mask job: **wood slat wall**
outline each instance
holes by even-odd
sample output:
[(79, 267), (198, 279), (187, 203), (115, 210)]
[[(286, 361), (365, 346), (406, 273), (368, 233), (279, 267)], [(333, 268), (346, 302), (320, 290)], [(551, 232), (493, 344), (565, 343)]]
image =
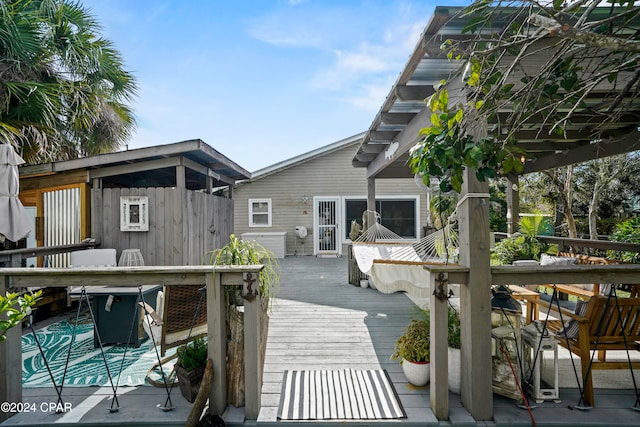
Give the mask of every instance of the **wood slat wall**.
[[(233, 229), (233, 200), (190, 190), (171, 188), (105, 188), (92, 191), (93, 208), (92, 221), (93, 236), (100, 241), (102, 248), (116, 248), (119, 256), (123, 249), (137, 248), (141, 250), (146, 265), (200, 265), (209, 261), (207, 253), (226, 244)], [(149, 203), (149, 232), (120, 232), (120, 196), (147, 196)]]

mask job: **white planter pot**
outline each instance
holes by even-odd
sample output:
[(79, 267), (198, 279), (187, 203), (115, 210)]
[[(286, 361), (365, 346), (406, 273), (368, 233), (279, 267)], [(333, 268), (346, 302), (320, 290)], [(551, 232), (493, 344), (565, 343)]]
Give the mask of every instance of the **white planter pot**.
[(449, 375), (448, 373), (449, 390), (453, 393), (460, 394), (461, 384), (461, 353), (460, 349), (456, 349), (449, 347), (448, 350), (448, 363)]
[(363, 288), (367, 288), (369, 285), (369, 281), (365, 279), (364, 280), (360, 280), (360, 286)]
[(403, 371), (407, 379), (412, 385), (417, 386), (422, 386), (426, 385), (429, 381), (430, 377), (430, 365), (428, 362), (424, 363), (414, 363), (403, 359), (402, 364)]

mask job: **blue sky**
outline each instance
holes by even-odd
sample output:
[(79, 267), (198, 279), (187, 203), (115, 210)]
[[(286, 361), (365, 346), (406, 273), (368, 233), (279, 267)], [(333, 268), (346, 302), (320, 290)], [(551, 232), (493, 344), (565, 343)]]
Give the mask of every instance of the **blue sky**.
[(199, 138), (250, 172), (367, 130), (408, 58), (438, 3), (428, 1), (374, 0), (351, 1), (347, 0), (82, 0), (102, 25), (104, 34), (122, 54), (126, 68), (136, 76), (140, 92), (133, 106), (138, 122), (138, 129), (129, 143), (129, 148), (138, 148)]

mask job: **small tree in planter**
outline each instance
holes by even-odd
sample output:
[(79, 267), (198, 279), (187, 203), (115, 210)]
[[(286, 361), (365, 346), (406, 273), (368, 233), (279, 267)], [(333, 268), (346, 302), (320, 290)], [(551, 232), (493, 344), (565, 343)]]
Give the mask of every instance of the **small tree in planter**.
[(195, 338), (193, 341), (178, 348), (177, 351), (176, 373), (180, 389), (182, 394), (189, 402), (193, 403), (198, 393), (207, 362), (207, 344), (203, 338)]
[(403, 335), (396, 341), (391, 359), (396, 360), (400, 359), (405, 375), (410, 383), (416, 386), (423, 386), (427, 384), (429, 380), (430, 344), (430, 325), (428, 320), (413, 320), (408, 326)]
[[(260, 264), (264, 266), (260, 273), (260, 303), (262, 311), (261, 323), (262, 329), (261, 333), (260, 348), (263, 361), (266, 348), (266, 338), (268, 330), (268, 310), (274, 299), (280, 284), (279, 278), (280, 268), (279, 262), (273, 253), (254, 241), (245, 241), (232, 234), (229, 243), (222, 248), (212, 252), (210, 257), (212, 265), (255, 265)], [(229, 403), (237, 407), (244, 406), (244, 313), (240, 308), (243, 304), (241, 289), (234, 289), (225, 287), (228, 305), (227, 318), (230, 334), (227, 344), (227, 398)]]

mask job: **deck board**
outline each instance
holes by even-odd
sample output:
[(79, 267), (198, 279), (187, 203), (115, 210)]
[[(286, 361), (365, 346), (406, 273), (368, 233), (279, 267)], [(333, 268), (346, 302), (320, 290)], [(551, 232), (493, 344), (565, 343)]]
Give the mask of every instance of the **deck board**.
[(404, 294), (385, 295), (371, 288), (361, 288), (348, 284), (346, 259), (303, 257), (292, 257), (284, 260), (281, 288), (270, 316), (261, 411), (258, 423), (276, 423), (277, 408), (284, 371), (298, 369), (374, 369), (383, 368), (387, 370), (408, 416), (403, 422), (438, 423), (429, 408), (427, 387), (413, 387), (407, 383), (398, 362), (390, 360), (395, 340), (401, 335), (411, 319), (418, 316), (415, 304)]

